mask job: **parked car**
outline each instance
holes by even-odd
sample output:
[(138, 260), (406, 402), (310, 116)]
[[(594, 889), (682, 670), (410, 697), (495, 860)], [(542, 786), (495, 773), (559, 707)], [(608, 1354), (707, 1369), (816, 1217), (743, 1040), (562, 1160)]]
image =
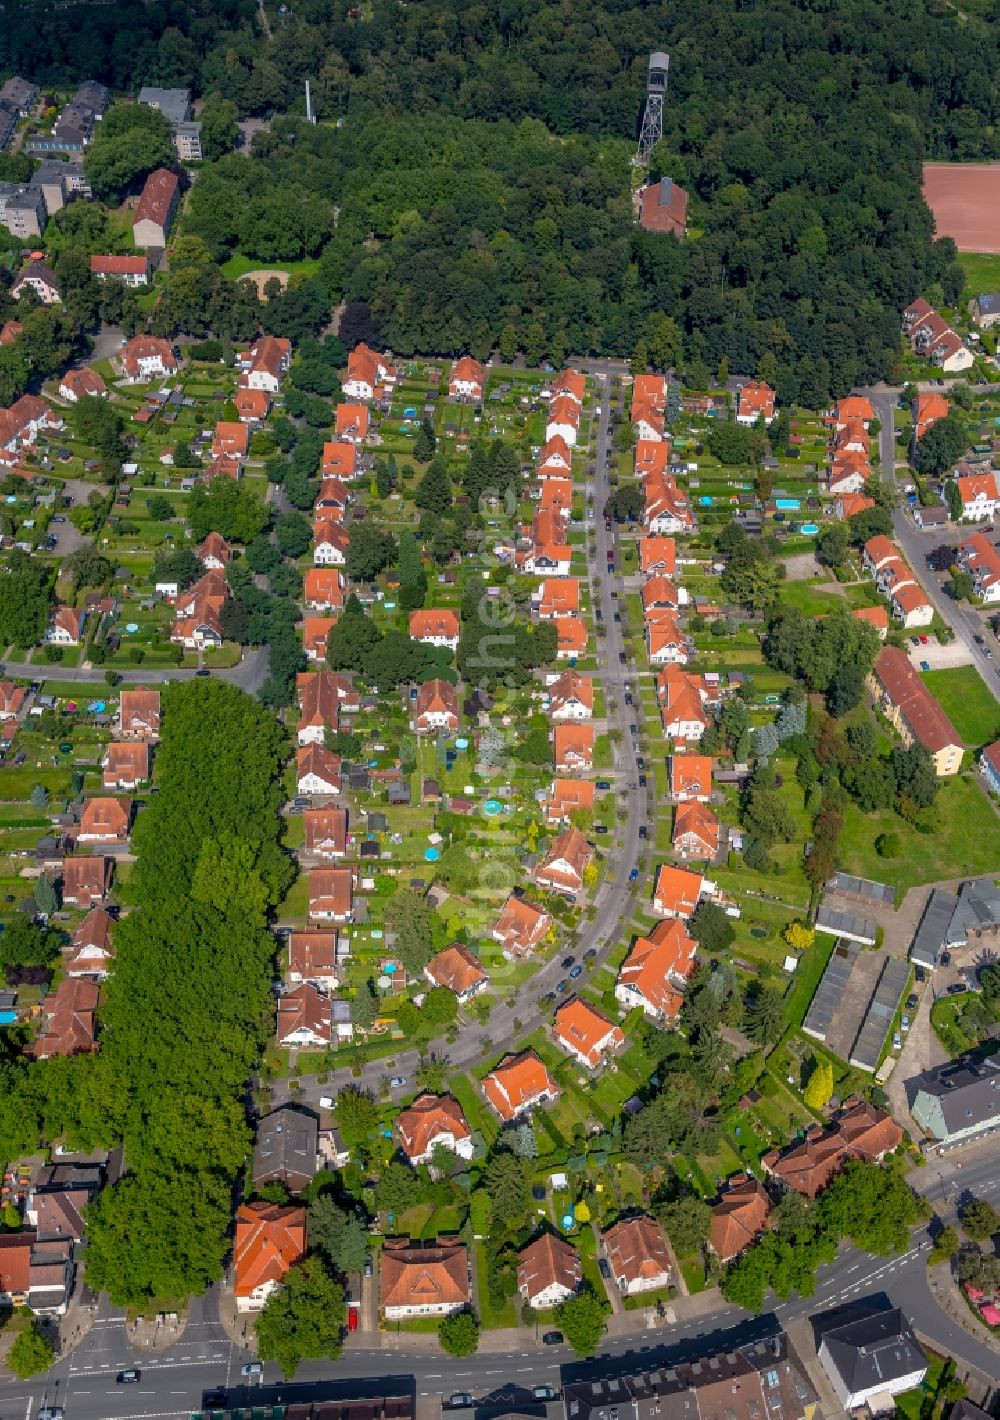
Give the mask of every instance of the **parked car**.
[(373, 1277), (373, 1262), (370, 1255), (366, 1255), (363, 1268), (364, 1277)]
[(626, 663), (626, 657), (624, 652), (619, 652), (619, 663), (623, 665)]
[(948, 967), (951, 963), (951, 953), (948, 951), (942, 951), (939, 964), (943, 967)]
[(904, 1013), (901, 1018), (900, 1025), (900, 1029), (902, 1033), (907, 1033), (910, 1028), (910, 1019), (908, 1015)]
[(604, 780), (596, 781), (596, 789), (603, 791), (607, 791), (611, 789), (611, 785), (610, 781)]
[(920, 660), (920, 667), (921, 671), (925, 672), (929, 672), (931, 669), (930, 663), (926, 660)]
[(44, 1406), (37, 1413), (36, 1420), (64, 1420), (64, 1408), (61, 1406)]
[(475, 1402), (473, 1396), (468, 1393), (453, 1393), (450, 1398), (449, 1403), (450, 1407), (455, 1408), (468, 1408), (474, 1406)]
[(926, 972), (924, 967), (918, 965), (915, 969), (915, 979), (918, 984), (923, 984), (926, 980)]
[(550, 1331), (543, 1334), (542, 1340), (544, 1345), (560, 1345), (564, 1343), (564, 1335), (559, 1331)]
[(590, 960), (597, 956), (597, 948), (591, 946), (584, 954), (585, 960)]
[(557, 1393), (551, 1386), (543, 1385), (533, 1387), (532, 1394), (532, 1399), (540, 1401), (550, 1401), (556, 1399)]
[(594, 833), (602, 835), (606, 835), (609, 830), (605, 825), (599, 824), (594, 826)]
[(138, 1383), (141, 1379), (141, 1371), (137, 1368), (128, 1368), (118, 1372), (116, 1376), (116, 1384), (129, 1384)]
[(647, 782), (646, 774), (640, 772), (639, 777), (639, 783), (640, 787), (645, 787)]
[(332, 1109), (335, 1102), (333, 1097), (328, 1095), (324, 1095), (319, 1097), (319, 1104), (321, 1108)]
[(963, 994), (968, 990), (967, 985), (963, 982), (956, 982), (948, 986), (947, 990), (948, 994), (953, 995)]
[(905, 1003), (908, 1010), (914, 1010), (918, 1005), (919, 998), (915, 993), (911, 993), (907, 998)]
[(577, 964), (570, 970), (569, 975), (571, 979), (576, 980), (583, 974), (584, 969), (582, 965)]
[(561, 965), (563, 969), (567, 970), (574, 964), (575, 960), (574, 955), (569, 955), (562, 960)]
[(638, 868), (633, 868), (629, 874), (628, 881), (631, 883), (637, 882), (639, 876), (639, 872)]
[(568, 980), (564, 978), (557, 983), (556, 990), (556, 994), (563, 994), (568, 988)]
[(609, 1263), (605, 1257), (598, 1259), (598, 1268), (601, 1276), (606, 1280), (611, 1280), (612, 1275)]
[(263, 1374), (263, 1365), (258, 1361), (253, 1361), (242, 1364), (240, 1372), (242, 1377), (254, 1377)]
[(617, 624), (621, 622), (621, 615), (619, 611), (615, 611), (614, 616), (614, 620)]
[(395, 1076), (391, 1078), (390, 1083), (391, 1087), (395, 1088), (399, 1088), (406, 1085), (408, 1079), (404, 1076)]
[(892, 1049), (895, 1051), (900, 1051), (902, 1044), (902, 1039), (900, 1034), (898, 1031), (893, 1034)]
[(360, 1309), (359, 1304), (355, 1303), (349, 1306), (347, 1314), (348, 1332), (353, 1334), (358, 1330), (360, 1314)]
[(545, 1005), (550, 1004), (555, 1000), (555, 992), (549, 991), (544, 994), (541, 998), (541, 1004)]

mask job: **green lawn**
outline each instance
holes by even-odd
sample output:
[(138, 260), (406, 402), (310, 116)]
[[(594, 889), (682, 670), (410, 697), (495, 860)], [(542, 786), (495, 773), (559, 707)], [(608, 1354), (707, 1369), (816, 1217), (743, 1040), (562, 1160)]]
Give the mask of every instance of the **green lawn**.
[[(845, 872), (874, 877), (903, 889), (923, 883), (994, 872), (1000, 862), (1000, 821), (974, 779), (965, 775), (943, 780), (934, 805), (935, 831), (928, 834), (919, 833), (891, 810), (864, 815), (853, 803), (848, 804), (840, 846), (838, 866)], [(901, 853), (895, 860), (876, 858), (873, 846), (878, 835), (889, 830), (900, 837)]]
[(949, 716), (964, 743), (970, 748), (978, 748), (994, 740), (1000, 732), (1000, 708), (974, 666), (959, 666), (923, 673), (921, 678)]
[(984, 253), (959, 253), (958, 260), (966, 275), (966, 288), (962, 298), (974, 297), (982, 293), (1000, 289), (1000, 254)]
[(230, 280), (235, 280), (251, 271), (264, 270), (286, 271), (291, 275), (313, 276), (319, 267), (319, 261), (315, 259), (305, 259), (300, 261), (282, 262), (263, 262), (237, 253), (230, 257), (222, 267), (223, 274)]

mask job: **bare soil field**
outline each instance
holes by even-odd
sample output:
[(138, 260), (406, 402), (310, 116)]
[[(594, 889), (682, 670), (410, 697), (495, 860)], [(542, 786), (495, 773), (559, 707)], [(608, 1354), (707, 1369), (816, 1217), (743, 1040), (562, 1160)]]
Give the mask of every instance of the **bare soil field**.
[(983, 253), (1000, 253), (1000, 164), (949, 164), (927, 163), (923, 169), (923, 191), (925, 199), (933, 214), (937, 236), (951, 236), (960, 251)]

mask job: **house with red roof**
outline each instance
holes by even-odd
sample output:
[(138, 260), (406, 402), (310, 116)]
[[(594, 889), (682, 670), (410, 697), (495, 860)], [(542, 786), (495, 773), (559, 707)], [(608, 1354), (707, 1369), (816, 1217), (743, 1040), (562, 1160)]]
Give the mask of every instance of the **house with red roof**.
[(570, 577), (548, 578), (541, 583), (537, 595), (538, 600), (537, 609), (539, 619), (543, 621), (556, 620), (562, 617), (575, 616), (580, 613), (580, 579)]
[(84, 610), (66, 606), (57, 606), (52, 612), (45, 640), (50, 644), (66, 646), (80, 645), (86, 614)]
[(577, 1251), (568, 1241), (551, 1232), (544, 1232), (519, 1253), (518, 1276), (518, 1291), (528, 1305), (537, 1310), (551, 1309), (578, 1292), (583, 1280), (582, 1265)]
[(62, 899), (64, 906), (76, 907), (85, 910), (104, 903), (110, 890), (113, 868), (113, 860), (102, 856), (64, 858), (62, 868)]
[(996, 740), (983, 749), (979, 757), (979, 768), (988, 787), (995, 794), (1000, 795), (1000, 740)]
[(275, 1204), (261, 1201), (242, 1205), (237, 1210), (233, 1256), (233, 1288), (238, 1314), (262, 1311), (273, 1291), (283, 1282), (288, 1270), (305, 1256), (307, 1241), (307, 1212), (304, 1206)]
[(661, 610), (646, 618), (645, 627), (647, 654), (653, 666), (685, 665), (690, 657), (687, 639), (676, 617), (668, 611)]
[(339, 522), (330, 518), (322, 518), (314, 520), (313, 531), (313, 540), (314, 544), (313, 559), (315, 566), (345, 566), (349, 542), (349, 534)]
[(347, 375), (343, 385), (343, 392), (352, 400), (369, 401), (384, 394), (394, 387), (397, 375), (396, 368), (386, 357), (377, 353), (364, 343), (360, 343), (351, 352), (348, 358)]
[(171, 629), (170, 641), (184, 645), (187, 649), (200, 649), (206, 646), (220, 646), (223, 641), (221, 622), (221, 610), (231, 593), (224, 575), (210, 570), (197, 583), (178, 595), (175, 605), (177, 615)]
[(253, 389), (241, 386), (235, 392), (233, 398), (239, 420), (250, 426), (257, 426), (265, 421), (271, 409), (271, 397), (268, 391), (260, 389)]
[(676, 1019), (683, 1001), (683, 991), (695, 968), (697, 944), (689, 935), (680, 919), (674, 918), (658, 923), (648, 938), (638, 937), (620, 970), (615, 989), (616, 999), (627, 1011), (638, 1007), (658, 1025), (667, 1026)]
[(574, 660), (586, 655), (589, 638), (587, 624), (578, 616), (557, 619), (554, 624), (557, 632), (557, 660)]
[(235, 366), (241, 371), (240, 382), (241, 387), (249, 390), (262, 391), (270, 395), (277, 394), (280, 390), (282, 378), (290, 366), (292, 355), (291, 343), (287, 338), (265, 335), (260, 337), (246, 350), (238, 353)]
[(593, 724), (588, 722), (564, 722), (553, 725), (553, 750), (555, 767), (558, 772), (569, 774), (586, 772), (593, 768), (595, 735)]
[(338, 610), (344, 606), (345, 598), (341, 574), (337, 568), (326, 566), (314, 566), (305, 572), (303, 580), (303, 598), (305, 606), (311, 610), (321, 611)]
[(594, 851), (584, 836), (577, 828), (569, 826), (554, 839), (544, 857), (534, 870), (534, 880), (539, 886), (559, 893), (572, 900), (583, 890), (586, 871), (594, 856)]
[(279, 1045), (319, 1049), (326, 1048), (335, 1043), (330, 998), (307, 980), (278, 997), (276, 1036)]
[(176, 373), (179, 367), (172, 345), (168, 340), (150, 335), (137, 335), (126, 342), (117, 355), (125, 383), (140, 383)]
[(671, 755), (669, 763), (669, 773), (670, 793), (675, 804), (693, 800), (706, 803), (710, 801), (712, 790), (712, 759), (708, 756), (686, 753)]
[(43, 1030), (25, 1049), (25, 1054), (37, 1059), (93, 1053), (97, 1050), (95, 1014), (99, 998), (99, 982), (89, 977), (67, 975), (55, 990), (46, 996), (42, 1006)]
[(15, 719), (21, 712), (28, 694), (27, 689), (10, 680), (0, 681), (0, 721)]
[(867, 683), (882, 711), (897, 730), (906, 746), (917, 741), (926, 748), (934, 763), (936, 773), (943, 777), (958, 773), (961, 767), (964, 749), (961, 739), (944, 710), (926, 686), (904, 652), (892, 645), (886, 645), (879, 654)]
[(303, 648), (308, 660), (316, 663), (325, 662), (328, 636), (337, 621), (337, 616), (305, 617), (302, 624)]
[(658, 696), (661, 706), (661, 720), (665, 734), (672, 739), (688, 742), (696, 742), (702, 738), (710, 722), (696, 678), (689, 675), (676, 664), (668, 664), (657, 679)]
[(651, 474), (643, 479), (644, 508), (643, 519), (648, 532), (655, 535), (688, 533), (694, 531), (694, 519), (688, 496), (677, 487), (676, 481), (672, 476), (664, 474)]
[(572, 458), (570, 446), (559, 434), (547, 440), (541, 452), (537, 469), (538, 477), (544, 480), (551, 477), (564, 478), (571, 476), (572, 468)]
[(344, 858), (347, 850), (347, 809), (340, 807), (307, 808), (303, 815), (305, 852), (311, 856), (329, 859)]
[(59, 393), (68, 403), (75, 403), (84, 397), (108, 398), (108, 389), (102, 377), (94, 370), (87, 367), (82, 368), (66, 371), (60, 380)]
[(449, 379), (449, 396), (454, 399), (465, 400), (477, 403), (482, 402), (485, 379), (485, 368), (481, 363), (470, 356), (463, 356), (454, 362)]
[(559, 1097), (561, 1091), (535, 1050), (529, 1049), (514, 1055), (508, 1055), (483, 1079), (482, 1086), (487, 1100), (504, 1123), (509, 1123), (536, 1107)]
[(956, 477), (951, 480), (958, 493), (962, 508), (961, 519), (972, 521), (991, 521), (997, 516), (997, 510), (1000, 505), (1000, 475), (991, 469), (980, 473)]
[(287, 978), (294, 986), (309, 982), (320, 991), (329, 994), (338, 988), (339, 981), (337, 966), (337, 931), (309, 930), (291, 932), (288, 937), (288, 961)]
[(554, 925), (554, 920), (548, 912), (523, 898), (512, 894), (507, 900), (490, 934), (493, 940), (500, 944), (503, 950), (503, 955), (509, 959), (523, 959), (531, 955), (542, 943)]
[(133, 802), (115, 798), (99, 797), (86, 799), (81, 813), (78, 835), (79, 843), (124, 843), (128, 841)]
[(551, 477), (541, 481), (539, 497), (539, 512), (560, 517), (565, 523), (572, 518), (572, 509), (574, 485), (570, 479)]
[(445, 1316), (468, 1307), (470, 1300), (470, 1273), (468, 1253), (465, 1245), (452, 1239), (416, 1242), (403, 1238), (390, 1238), (385, 1241), (381, 1251), (379, 1274), (381, 1307), (387, 1321), (416, 1318)]
[(719, 854), (722, 830), (720, 820), (707, 804), (694, 800), (679, 803), (675, 811), (672, 838), (672, 849), (675, 854), (686, 861), (714, 861)]
[(454, 942), (433, 957), (424, 968), (424, 975), (432, 986), (444, 987), (454, 993), (460, 1004), (464, 1004), (471, 999), (488, 984), (489, 978), (478, 957), (465, 944)]
[(66, 976), (71, 977), (87, 977), (102, 981), (108, 974), (114, 955), (110, 932), (112, 920), (106, 909), (96, 907), (91, 910), (74, 931), (70, 946), (64, 954)]
[(565, 825), (571, 823), (571, 816), (574, 811), (590, 814), (594, 811), (596, 786), (593, 780), (557, 778), (552, 781), (547, 796), (543, 802), (543, 808), (546, 822), (551, 826)]
[(670, 235), (681, 241), (685, 236), (688, 201), (688, 193), (670, 177), (664, 176), (657, 181), (649, 183), (639, 188), (636, 197), (638, 204), (638, 219), (640, 227), (647, 231)]
[(651, 578), (658, 577), (671, 578), (675, 575), (676, 565), (676, 555), (675, 542), (672, 537), (657, 535), (646, 535), (639, 539), (639, 563), (641, 574)]
[(569, 396), (560, 394), (553, 397), (550, 401), (546, 420), (545, 435), (547, 441), (559, 437), (572, 449), (577, 442), (580, 416), (580, 405)]
[(548, 698), (547, 713), (551, 721), (588, 720), (592, 718), (594, 706), (594, 689), (592, 679), (572, 669), (564, 672), (547, 685)]
[(766, 424), (770, 424), (776, 416), (775, 402), (776, 398), (775, 391), (764, 381), (750, 380), (739, 389), (737, 403), (736, 421), (745, 426), (752, 426), (762, 418)]
[(112, 255), (93, 255), (90, 259), (91, 274), (101, 281), (111, 278), (120, 281), (125, 285), (133, 288), (146, 287), (149, 283), (151, 263), (147, 256)]
[(224, 572), (226, 567), (232, 559), (232, 549), (226, 540), (217, 532), (211, 530), (196, 550), (196, 555), (208, 571)]
[(443, 731), (451, 733), (457, 730), (459, 721), (457, 696), (453, 685), (441, 679), (434, 679), (423, 684), (418, 688), (414, 711), (413, 725), (418, 734)]
[(309, 918), (314, 921), (342, 924), (352, 920), (353, 908), (354, 871), (348, 866), (315, 868), (311, 869), (308, 874)]
[(451, 1096), (426, 1093), (420, 1096), (396, 1117), (395, 1128), (401, 1149), (411, 1165), (415, 1167), (430, 1163), (436, 1148), (444, 1148), (467, 1161), (473, 1157), (474, 1149), (472, 1131), (458, 1102)]
[(249, 449), (249, 430), (245, 424), (238, 420), (236, 421), (217, 421), (211, 447), (212, 457), (223, 457), (240, 460), (246, 457)]
[(652, 1217), (642, 1215), (621, 1221), (606, 1231), (603, 1236), (603, 1246), (615, 1280), (621, 1293), (627, 1295), (662, 1289), (670, 1285), (672, 1277), (669, 1245), (661, 1225)]
[(367, 405), (355, 403), (342, 403), (337, 405), (335, 417), (335, 430), (338, 441), (349, 442), (356, 445), (365, 442), (369, 434), (369, 411)]
[(165, 248), (168, 236), (180, 198), (179, 180), (176, 174), (164, 168), (159, 168), (150, 173), (146, 180), (133, 220), (133, 245), (138, 248)]
[(457, 649), (461, 628), (458, 612), (447, 608), (419, 609), (411, 612), (409, 618), (409, 630), (411, 638), (420, 642), (453, 651)]
[(937, 393), (918, 394), (913, 406), (913, 431), (914, 441), (918, 442), (932, 425), (939, 420), (947, 417), (950, 411), (949, 401), (944, 396)]
[(653, 909), (663, 917), (686, 920), (692, 916), (704, 892), (709, 893), (714, 889), (714, 884), (708, 884), (702, 875), (674, 865), (662, 865), (658, 872), (653, 895)]
[(878, 633), (880, 640), (885, 641), (887, 637), (889, 625), (889, 618), (886, 609), (882, 606), (859, 607), (851, 611), (852, 618), (870, 624)]
[(847, 521), (860, 513), (876, 506), (874, 499), (860, 493), (844, 493), (837, 496), (831, 510), (833, 516), (842, 521)]
[(151, 772), (150, 762), (151, 758), (149, 742), (110, 742), (107, 747), (102, 762), (102, 779), (104, 788), (114, 790), (131, 790), (149, 781)]
[(771, 1211), (770, 1198), (763, 1186), (757, 1179), (742, 1173), (730, 1178), (721, 1193), (719, 1201), (713, 1209), (708, 1244), (713, 1253), (724, 1263), (731, 1261), (753, 1243), (767, 1226)]
[(335, 795), (341, 792), (341, 758), (323, 744), (311, 740), (296, 751), (296, 775), (297, 791), (299, 795), (310, 797)]
[(625, 1046), (625, 1038), (620, 1026), (591, 1004), (579, 997), (573, 997), (559, 1007), (553, 1020), (553, 1032), (556, 1042), (579, 1063), (589, 1069), (597, 1069), (607, 1057)]

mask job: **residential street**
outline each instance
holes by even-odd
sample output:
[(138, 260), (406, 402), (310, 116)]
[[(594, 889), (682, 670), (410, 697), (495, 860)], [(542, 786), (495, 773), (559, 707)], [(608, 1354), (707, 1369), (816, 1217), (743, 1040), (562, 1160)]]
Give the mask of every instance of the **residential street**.
[[(630, 918), (634, 887), (629, 882), (629, 872), (638, 864), (640, 844), (639, 827), (651, 818), (650, 802), (639, 788), (635, 746), (629, 733), (630, 718), (624, 697), (629, 668), (618, 659), (624, 651), (621, 625), (613, 620), (617, 603), (611, 594), (621, 586), (619, 575), (608, 572), (607, 551), (614, 536), (604, 528), (603, 507), (609, 491), (606, 468), (610, 425), (610, 391), (607, 376), (598, 379), (599, 419), (595, 441), (596, 475), (593, 482), (596, 555), (589, 560), (595, 607), (600, 605), (608, 635), (597, 642), (599, 666), (607, 700), (609, 729), (620, 732), (614, 747), (617, 801), (627, 809), (627, 819), (610, 846), (604, 878), (597, 896), (595, 919), (583, 923), (569, 948), (588, 971), (597, 969), (620, 940), (620, 927)], [(502, 1002), (494, 1006), (486, 1030), (469, 1025), (445, 1053), (452, 1068), (464, 1070), (492, 1052), (511, 1046), (549, 1019), (550, 1013), (538, 1008), (539, 999), (554, 988), (564, 975), (560, 952), (531, 978), (530, 996), (524, 990), (512, 1008)], [(306, 1077), (300, 1080), (295, 1099), (316, 1105), (321, 1095), (328, 1095), (351, 1083), (376, 1088), (387, 1073), (405, 1077), (407, 1084), (390, 1092), (394, 1099), (412, 1093), (412, 1076), (419, 1064), (420, 1053), (415, 1048), (365, 1065), (359, 1078), (347, 1067), (329, 1072), (324, 1085)], [(274, 1085), (276, 1104), (291, 1093), (285, 1082)], [(596, 947), (598, 955), (585, 963), (582, 953)]]
[[(904, 500), (893, 512), (893, 535), (903, 554), (935, 609), (965, 648), (993, 697), (1000, 703), (1000, 668), (986, 662), (974, 638), (983, 631), (984, 621), (982, 614), (966, 603), (955, 602), (943, 590), (941, 579), (927, 568), (925, 560), (928, 553), (942, 540), (940, 535), (920, 531), (914, 523)], [(895, 461), (896, 457), (894, 419), (900, 390), (869, 389), (863, 392), (870, 398), (881, 425), (879, 444), (883, 480), (895, 484)]]

